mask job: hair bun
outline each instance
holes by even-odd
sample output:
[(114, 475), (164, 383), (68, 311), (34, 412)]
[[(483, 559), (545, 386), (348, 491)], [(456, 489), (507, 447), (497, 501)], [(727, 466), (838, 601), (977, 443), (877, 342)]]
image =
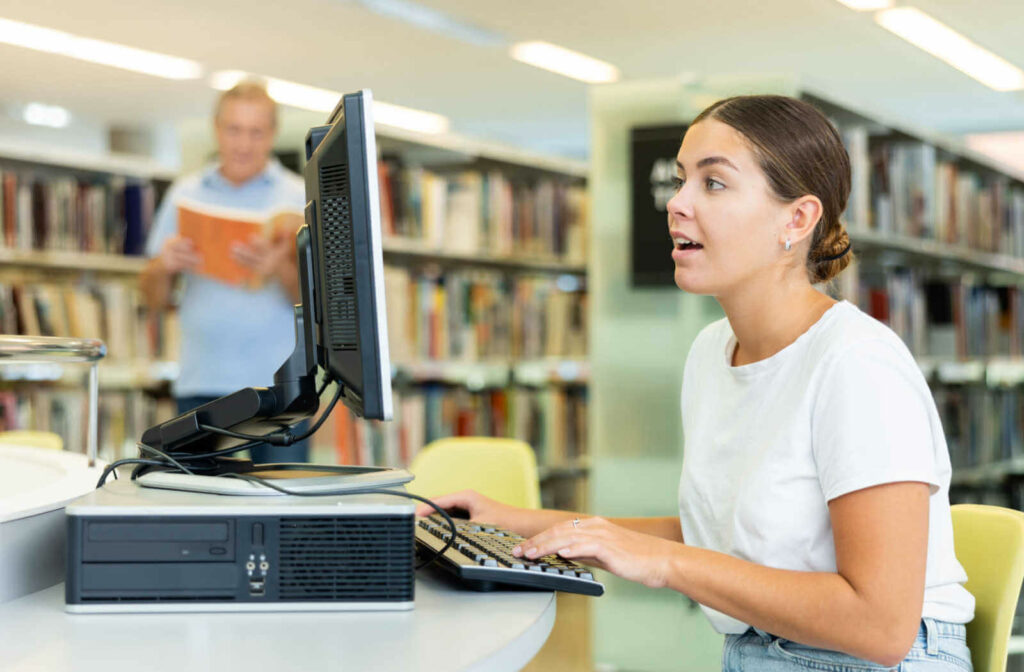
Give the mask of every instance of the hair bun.
[(810, 257), (813, 268), (812, 283), (816, 284), (830, 280), (848, 266), (852, 260), (852, 245), (848, 232), (840, 221), (835, 226), (829, 227), (827, 237), (822, 238), (811, 252)]

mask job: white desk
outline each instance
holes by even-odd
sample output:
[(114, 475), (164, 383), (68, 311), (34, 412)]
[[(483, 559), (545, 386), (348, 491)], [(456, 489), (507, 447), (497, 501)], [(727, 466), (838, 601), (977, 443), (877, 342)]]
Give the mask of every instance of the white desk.
[(70, 615), (64, 612), (63, 583), (0, 606), (0, 670), (7, 672), (265, 672), (316, 672), (332, 670), (383, 672), (440, 672), (460, 670), (495, 672), (520, 669), (537, 653), (550, 633), (555, 617), (555, 598), (552, 592), (472, 592), (453, 587), (429, 570), (418, 573), (414, 610), (403, 612), (303, 612), (248, 614), (217, 613), (177, 614)]

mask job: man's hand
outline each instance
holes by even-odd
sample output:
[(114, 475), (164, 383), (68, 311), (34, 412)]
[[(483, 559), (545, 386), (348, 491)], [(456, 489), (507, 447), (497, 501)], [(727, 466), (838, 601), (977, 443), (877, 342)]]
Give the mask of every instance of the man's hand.
[(252, 270), (261, 278), (277, 276), (284, 270), (290, 267), (291, 257), (295, 255), (294, 240), (290, 241), (285, 237), (276, 237), (272, 241), (260, 236), (254, 236), (246, 243), (238, 243), (232, 246), (231, 253), (234, 260), (240, 264)]
[(181, 236), (175, 236), (165, 242), (158, 257), (163, 270), (170, 274), (174, 274), (184, 271), (190, 271), (195, 269), (201, 264), (202, 259), (198, 254), (192, 240)]

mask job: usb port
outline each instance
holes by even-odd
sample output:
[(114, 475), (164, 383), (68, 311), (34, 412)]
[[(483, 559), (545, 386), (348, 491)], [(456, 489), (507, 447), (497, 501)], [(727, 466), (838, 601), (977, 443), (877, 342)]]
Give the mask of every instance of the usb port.
[(265, 596), (265, 581), (261, 579), (254, 579), (249, 581), (249, 588), (251, 596)]

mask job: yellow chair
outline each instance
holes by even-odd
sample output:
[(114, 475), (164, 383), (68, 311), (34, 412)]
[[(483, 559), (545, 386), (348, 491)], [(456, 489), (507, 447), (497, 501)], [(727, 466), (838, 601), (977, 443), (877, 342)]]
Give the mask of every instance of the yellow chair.
[(28, 430), (9, 430), (0, 432), (0, 443), (5, 443), (56, 450), (63, 450), (63, 440), (58, 434), (46, 431)]
[(427, 497), (432, 497), (464, 489), (473, 489), (486, 496), (509, 505), (533, 509), (540, 508), (539, 478), (534, 452), (528, 444), (519, 440), (484, 437), (459, 437), (434, 440), (415, 455), (409, 469), (416, 479), (407, 486), (410, 492)]
[(1000, 507), (969, 504), (951, 506), (956, 555), (969, 577), (966, 587), (976, 599), (975, 618), (967, 626), (967, 642), (970, 648), (975, 672), (1005, 672), (1008, 646), (1013, 619), (1024, 577), (1024, 513)]

